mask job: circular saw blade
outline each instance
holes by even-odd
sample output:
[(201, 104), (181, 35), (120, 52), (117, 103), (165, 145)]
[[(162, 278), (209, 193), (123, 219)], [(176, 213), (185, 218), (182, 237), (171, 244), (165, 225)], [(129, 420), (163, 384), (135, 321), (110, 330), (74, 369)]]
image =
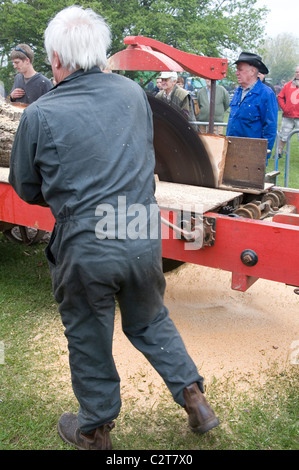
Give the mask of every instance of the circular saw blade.
[(192, 127), (184, 116), (170, 105), (148, 94), (148, 99), (153, 113), (154, 129), (154, 144), (156, 159), (156, 165), (155, 172), (161, 181), (200, 186), (211, 187), (215, 187), (215, 178), (214, 171), (204, 144), (198, 134)]

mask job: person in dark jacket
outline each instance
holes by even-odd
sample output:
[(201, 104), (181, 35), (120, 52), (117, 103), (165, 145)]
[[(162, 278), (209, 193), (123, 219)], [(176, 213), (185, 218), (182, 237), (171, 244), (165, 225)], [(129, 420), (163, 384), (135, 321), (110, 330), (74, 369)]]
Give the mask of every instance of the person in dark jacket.
[(18, 70), (19, 73), (15, 76), (13, 86), (9, 96), (12, 103), (21, 103), (30, 104), (35, 101), (41, 96), (49, 91), (53, 86), (51, 81), (43, 75), (35, 70), (33, 66), (34, 54), (33, 50), (26, 44), (21, 44), (12, 50), (10, 57), (13, 63), (14, 68)]
[(178, 76), (176, 72), (166, 71), (160, 74), (159, 78), (163, 79), (162, 80), (162, 90), (156, 94), (156, 98), (161, 100), (173, 107), (183, 115), (187, 119), (190, 121), (195, 121), (195, 115), (193, 107), (192, 99), (189, 92), (182, 88), (177, 85), (177, 80)]
[(58, 423), (58, 433), (64, 441), (80, 449), (111, 449), (110, 432), (121, 409), (120, 380), (112, 355), (115, 302), (116, 297), (121, 311), (123, 331), (135, 347), (143, 353), (167, 384), (175, 401), (187, 410), (190, 429), (203, 434), (218, 425), (219, 421), (203, 395), (203, 380), (188, 353), (163, 301), (165, 286), (161, 260), (160, 214), (155, 198), (153, 127), (152, 113), (144, 90), (133, 81), (117, 74), (103, 73), (106, 63), (106, 54), (111, 38), (109, 28), (101, 17), (91, 10), (73, 6), (60, 11), (49, 24), (45, 32), (45, 46), (57, 85), (48, 93), (24, 110), (13, 145), (9, 181), (20, 197), (29, 203), (49, 205), (56, 222), (46, 253), (50, 268), (55, 298), (58, 303), (68, 345), (73, 389), (79, 403), (79, 414), (64, 413)]
[(258, 77), (262, 83), (266, 85), (272, 89), (272, 90), (275, 94), (276, 95), (275, 89), (273, 85), (270, 82), (266, 81), (266, 74), (263, 74), (259, 72)]
[(275, 94), (270, 88), (262, 83), (258, 77), (259, 72), (267, 75), (268, 69), (262, 61), (260, 56), (250, 53), (242, 52), (236, 62), (237, 66), (236, 74), (240, 86), (237, 88), (230, 104), (231, 109), (226, 134), (228, 136), (256, 138), (267, 139), (268, 145), (269, 157), (274, 145), (277, 133), (277, 126), (278, 106)]
[[(201, 88), (197, 94), (197, 99), (198, 105), (200, 112), (196, 117), (198, 121), (205, 122), (209, 122), (210, 116), (210, 105), (211, 83), (211, 79), (206, 79), (206, 86)], [(216, 123), (223, 123), (225, 111), (229, 108), (230, 101), (228, 92), (224, 87), (220, 85), (216, 85), (215, 100), (215, 114), (214, 118)], [(223, 134), (223, 126), (214, 126), (214, 134)], [(207, 133), (207, 125), (200, 125), (199, 128), (201, 133)]]

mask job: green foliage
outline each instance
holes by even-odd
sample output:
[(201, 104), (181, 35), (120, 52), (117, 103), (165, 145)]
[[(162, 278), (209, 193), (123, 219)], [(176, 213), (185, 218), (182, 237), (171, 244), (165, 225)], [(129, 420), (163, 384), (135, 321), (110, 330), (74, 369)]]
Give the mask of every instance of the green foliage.
[[(287, 165), (286, 158), (279, 159), (276, 167), (274, 157), (273, 157), (268, 161), (267, 172), (275, 171), (279, 171), (280, 173), (277, 178), (276, 185), (282, 187), (287, 186), (294, 189), (299, 189), (299, 141), (296, 134), (294, 134), (291, 139), (290, 144), (289, 167), (289, 171)], [(282, 111), (279, 111), (278, 116), (278, 131), (280, 131), (281, 125), (282, 115)], [(285, 183), (288, 178), (288, 185)]]
[(105, 2), (105, 13), (112, 26), (114, 38), (111, 54), (124, 47), (122, 42), (125, 35), (137, 35), (148, 36), (184, 51), (199, 54), (218, 57), (224, 53), (225, 49), (234, 51), (238, 48), (247, 47), (255, 47), (262, 33), (262, 23), (265, 13), (265, 9), (254, 9), (256, 0), (248, 0), (244, 1), (228, 0), (219, 1), (211, 0), (188, 0), (184, 2), (177, 0), (168, 1), (164, 0), (150, 1), (122, 0), (118, 2)]
[(0, 22), (1, 26), (0, 47), (0, 59), (1, 63), (0, 78), (4, 83), (6, 91), (8, 94), (13, 83), (14, 71), (9, 58), (11, 50), (19, 44), (24, 43), (28, 44), (35, 52), (34, 67), (40, 72), (51, 78), (52, 74), (51, 67), (45, 63), (46, 55), (43, 45), (44, 39), (44, 31), (50, 19), (60, 10), (72, 2), (65, 0), (56, 0), (54, 3), (47, 0), (37, 0), (19, 1), (7, 0), (0, 3)]
[(1, 26), (0, 45), (0, 80), (4, 81), (8, 93), (13, 81), (14, 72), (9, 59), (10, 51), (19, 43), (27, 43), (35, 50), (35, 68), (50, 78), (52, 74), (50, 68), (45, 62), (45, 51), (43, 47), (43, 33), (50, 19), (60, 10), (67, 6), (74, 4), (92, 8), (106, 19), (112, 29), (113, 40), (109, 53), (113, 54), (124, 48), (123, 40), (126, 36), (133, 35), (147, 36), (160, 41), (187, 52), (217, 57), (222, 56), (226, 57), (229, 51), (235, 51), (239, 49), (256, 49), (263, 35), (263, 22), (266, 12), (264, 8), (256, 8), (256, 0), (187, 0), (183, 2), (179, 0), (120, 0), (88, 1), (56, 0), (52, 2), (45, 0), (25, 0), (21, 1), (5, 0), (0, 3), (0, 22)]
[(273, 85), (281, 83), (281, 80), (289, 81), (294, 78), (294, 72), (296, 67), (299, 63), (299, 39), (293, 36), (292, 34), (285, 33), (279, 35), (274, 38), (271, 38), (265, 43), (263, 57), (270, 71), (269, 77), (271, 77)]

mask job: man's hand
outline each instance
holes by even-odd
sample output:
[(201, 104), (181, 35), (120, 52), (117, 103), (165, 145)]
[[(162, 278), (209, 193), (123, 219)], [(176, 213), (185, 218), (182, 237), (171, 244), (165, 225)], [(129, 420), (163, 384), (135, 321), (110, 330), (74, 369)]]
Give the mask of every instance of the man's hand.
[(10, 95), (12, 99), (16, 99), (21, 98), (25, 95), (25, 91), (24, 90), (20, 88), (17, 88), (13, 90)]

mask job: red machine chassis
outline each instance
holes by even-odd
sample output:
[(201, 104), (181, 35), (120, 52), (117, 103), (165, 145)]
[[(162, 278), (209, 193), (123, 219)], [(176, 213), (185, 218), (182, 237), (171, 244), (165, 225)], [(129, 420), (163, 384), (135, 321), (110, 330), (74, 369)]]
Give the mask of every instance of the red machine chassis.
[[(242, 218), (235, 218), (211, 212), (205, 213), (204, 216), (214, 218), (216, 231), (215, 242), (213, 246), (204, 247), (198, 250), (186, 250), (186, 242), (175, 238), (163, 239), (163, 256), (169, 258), (191, 263), (220, 269), (232, 272), (232, 281), (231, 286), (233, 290), (245, 291), (259, 278), (280, 282), (297, 287), (299, 286), (299, 191), (284, 188), (283, 191), (286, 197), (286, 204), (296, 206), (297, 213), (293, 214), (275, 216), (271, 221)], [(256, 255), (256, 264), (252, 266), (245, 265), (241, 257), (247, 249)], [(166, 218), (173, 215), (162, 211), (162, 216)], [(162, 227), (162, 233), (166, 230)]]
[[(215, 219), (216, 233), (214, 245), (194, 250), (188, 250), (185, 241), (177, 238), (162, 225), (162, 235), (163, 257), (195, 264), (207, 266), (232, 272), (232, 288), (236, 290), (245, 291), (253, 282), (259, 278), (280, 282), (294, 286), (299, 288), (299, 191), (283, 188), (287, 204), (295, 206), (298, 214), (278, 215), (272, 221), (241, 218), (232, 218), (228, 216), (212, 212), (205, 213), (204, 216)], [(49, 208), (27, 204), (19, 198), (13, 189), (8, 183), (0, 182), (0, 225), (8, 224), (25, 226), (47, 231), (52, 231), (55, 221)], [(241, 255), (246, 250), (251, 250), (257, 255), (257, 263), (253, 266), (246, 266), (241, 259)], [(175, 214), (171, 211), (161, 210), (163, 218), (175, 223)]]

